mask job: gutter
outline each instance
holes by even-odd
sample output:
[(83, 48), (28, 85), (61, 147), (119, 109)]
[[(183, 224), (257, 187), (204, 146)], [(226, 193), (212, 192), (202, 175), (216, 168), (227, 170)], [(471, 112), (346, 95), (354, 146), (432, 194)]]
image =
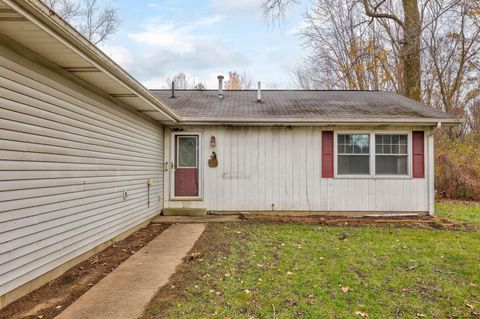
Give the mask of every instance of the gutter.
[(46, 32), (101, 71), (133, 93), (156, 110), (176, 123), (182, 119), (181, 116), (154, 95), (125, 71), (68, 24), (43, 3), (37, 0), (4, 0), (2, 1), (26, 17), (33, 23), (41, 29)]
[(258, 118), (254, 119), (250, 118), (199, 118), (185, 117), (177, 124), (190, 125), (219, 125), (223, 124), (238, 125), (297, 125), (334, 125), (339, 124), (346, 125), (393, 125), (422, 125), (429, 126), (436, 125), (438, 130), (439, 125), (457, 125), (463, 123), (462, 119), (424, 119), (382, 119), (360, 118), (353, 119), (347, 118), (310, 119), (300, 118)]

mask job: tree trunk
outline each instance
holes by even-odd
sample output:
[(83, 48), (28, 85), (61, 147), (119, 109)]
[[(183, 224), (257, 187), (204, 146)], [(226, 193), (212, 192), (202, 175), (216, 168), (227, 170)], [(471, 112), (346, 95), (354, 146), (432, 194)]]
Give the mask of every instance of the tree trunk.
[(404, 18), (404, 27), (403, 25), (404, 37), (402, 47), (403, 73), (403, 85), (404, 95), (415, 100), (420, 101), (421, 85), (421, 46), (420, 42), (421, 32), (421, 23), (417, 0), (403, 0)]

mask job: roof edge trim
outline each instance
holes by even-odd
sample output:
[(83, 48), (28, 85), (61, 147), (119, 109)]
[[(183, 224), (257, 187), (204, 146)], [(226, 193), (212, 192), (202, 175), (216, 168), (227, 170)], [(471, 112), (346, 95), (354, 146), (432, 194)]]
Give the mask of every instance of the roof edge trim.
[(392, 124), (419, 124), (423, 123), (429, 125), (437, 125), (439, 122), (445, 125), (457, 125), (463, 123), (464, 119), (454, 118), (447, 119), (431, 118), (424, 118), (412, 119), (406, 118), (390, 119), (380, 118), (376, 119), (368, 118), (339, 118), (317, 119), (293, 118), (280, 118), (276, 119), (268, 118), (254, 118), (256, 119), (248, 118), (194, 118), (185, 117), (178, 124), (237, 124), (313, 124)]
[(174, 122), (182, 121), (182, 117), (131, 76), (93, 44), (86, 39), (77, 31), (61, 18), (55, 14), (51, 14), (52, 10), (38, 0), (1, 0), (5, 3), (29, 19), (29, 20), (73, 51), (113, 79), (135, 94), (155, 109), (170, 119)]

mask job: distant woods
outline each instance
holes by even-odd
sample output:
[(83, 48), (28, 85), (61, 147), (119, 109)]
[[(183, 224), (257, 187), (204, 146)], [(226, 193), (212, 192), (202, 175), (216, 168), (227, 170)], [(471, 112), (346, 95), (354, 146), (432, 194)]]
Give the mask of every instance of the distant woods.
[[(436, 187), (439, 195), (444, 196), (480, 200), (480, 0), (313, 0), (304, 15), (304, 24), (298, 34), (303, 40), (306, 56), (303, 61), (292, 73), (294, 85), (302, 89), (337, 89), (394, 91), (433, 107), (461, 116), (466, 120), (460, 127), (440, 130), (436, 140)], [(266, 19), (273, 22), (284, 19), (289, 10), (301, 2), (297, 0), (264, 0), (262, 8)]]
[[(304, 89), (324, 89), (385, 90), (394, 91), (434, 107), (465, 117), (466, 123), (458, 135), (473, 131), (480, 132), (479, 116), (480, 110), (480, 0), (332, 0), (314, 0), (311, 6), (304, 15), (304, 27), (299, 30), (299, 35), (303, 40), (307, 53), (303, 63), (293, 71), (294, 86)], [(298, 2), (294, 0), (265, 0), (263, 6), (265, 16), (270, 19), (282, 19), (287, 11)]]

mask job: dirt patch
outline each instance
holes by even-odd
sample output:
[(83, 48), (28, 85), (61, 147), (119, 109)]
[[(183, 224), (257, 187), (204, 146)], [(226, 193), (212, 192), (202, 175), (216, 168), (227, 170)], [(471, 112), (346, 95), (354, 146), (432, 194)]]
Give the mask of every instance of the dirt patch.
[(338, 226), (359, 226), (364, 225), (384, 227), (399, 227), (422, 228), (429, 228), (451, 230), (476, 230), (476, 226), (466, 224), (456, 223), (448, 219), (428, 216), (411, 216), (367, 217), (352, 218), (337, 216), (288, 216), (248, 215), (245, 220), (252, 222), (277, 223), (297, 223), (314, 224)]
[(155, 319), (162, 318), (164, 313), (170, 306), (169, 302), (175, 300), (180, 300), (184, 297), (184, 293), (187, 287), (191, 285), (192, 281), (195, 281), (199, 275), (194, 270), (196, 265), (198, 265), (206, 259), (211, 259), (211, 255), (227, 254), (229, 247), (226, 246), (227, 238), (225, 238), (226, 232), (220, 229), (228, 226), (219, 222), (218, 224), (209, 224), (206, 228), (204, 232), (196, 242), (194, 246), (187, 256), (183, 260), (182, 264), (177, 267), (175, 274), (172, 275), (168, 283), (160, 288), (147, 306), (142, 319)]
[(135, 232), (124, 240), (115, 243), (95, 255), (71, 268), (62, 275), (45, 285), (0, 310), (0, 319), (39, 319), (52, 319), (86, 292), (94, 285), (123, 262), (170, 226), (169, 224), (151, 224)]

